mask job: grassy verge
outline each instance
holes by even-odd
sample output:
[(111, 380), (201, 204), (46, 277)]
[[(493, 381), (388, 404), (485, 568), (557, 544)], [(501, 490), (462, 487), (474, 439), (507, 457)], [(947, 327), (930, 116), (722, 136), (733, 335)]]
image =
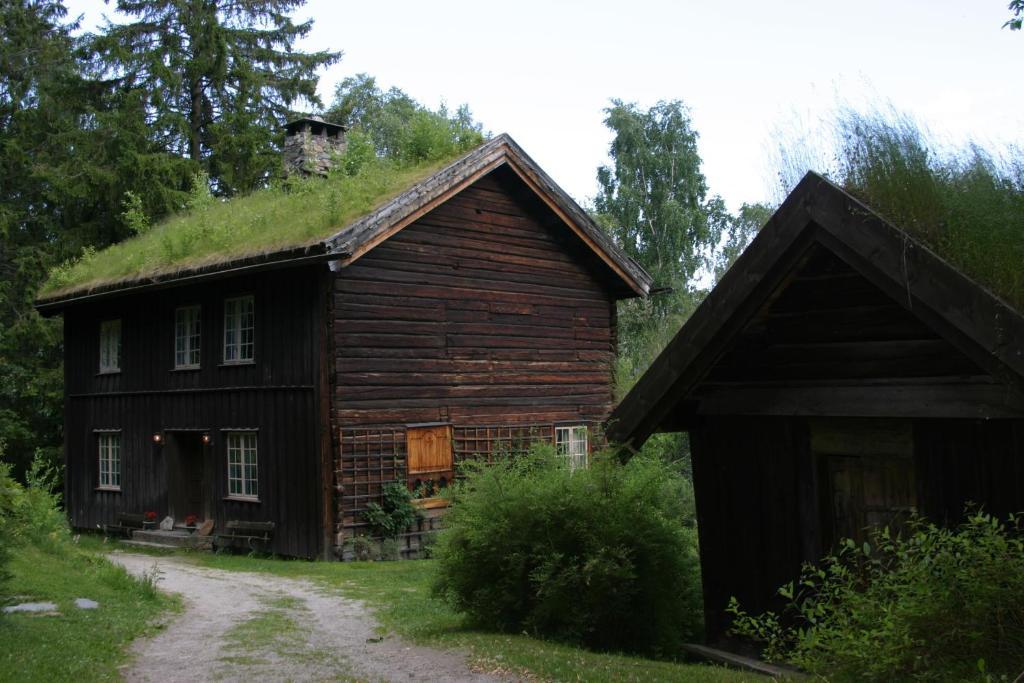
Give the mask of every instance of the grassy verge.
[(712, 666), (659, 661), (623, 655), (598, 653), (517, 634), (502, 634), (477, 631), (465, 624), (463, 618), (430, 596), (430, 583), (435, 564), (430, 561), (367, 563), (330, 563), (254, 558), (227, 555), (183, 554), (188, 559), (206, 566), (231, 571), (264, 572), (286, 577), (312, 579), (351, 598), (363, 600), (374, 608), (384, 628), (419, 644), (445, 648), (461, 648), (468, 651), (472, 665), (485, 670), (502, 670), (531, 674), (540, 679), (562, 681), (586, 680), (595, 682), (654, 681), (734, 682), (764, 680), (759, 677)]
[[(67, 544), (58, 552), (47, 552), (29, 544), (15, 549), (10, 566), (12, 577), (6, 588), (9, 602), (55, 602), (60, 616), (46, 616), (18, 613), (0, 616), (0, 680), (37, 681), (72, 680), (102, 681), (119, 679), (117, 667), (127, 660), (127, 647), (132, 640), (157, 628), (153, 619), (166, 610), (176, 608), (178, 601), (155, 590), (152, 585), (133, 579), (124, 571), (92, 553)], [(76, 598), (88, 598), (99, 603), (99, 609), (82, 610), (73, 605)]]

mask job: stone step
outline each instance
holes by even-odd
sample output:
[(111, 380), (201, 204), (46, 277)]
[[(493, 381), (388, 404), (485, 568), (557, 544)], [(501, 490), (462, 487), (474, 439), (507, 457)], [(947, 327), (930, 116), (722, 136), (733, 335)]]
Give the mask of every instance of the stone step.
[(174, 530), (167, 531), (161, 530), (135, 530), (132, 535), (132, 541), (144, 542), (165, 547), (192, 547), (193, 543), (193, 538), (191, 532)]
[(170, 546), (160, 543), (153, 543), (144, 541), (126, 540), (120, 540), (119, 544), (123, 546), (164, 550), (167, 551), (172, 551), (177, 549), (177, 546)]

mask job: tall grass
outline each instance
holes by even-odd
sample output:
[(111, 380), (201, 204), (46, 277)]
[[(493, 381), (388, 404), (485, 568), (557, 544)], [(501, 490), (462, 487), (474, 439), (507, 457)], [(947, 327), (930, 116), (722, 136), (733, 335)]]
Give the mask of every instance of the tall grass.
[(898, 111), (877, 109), (864, 112), (845, 105), (839, 108), (833, 120), (809, 143), (807, 137), (784, 136), (777, 163), (784, 191), (791, 190), (807, 170), (821, 171), (898, 227), (912, 234), (940, 256), (1016, 308), (1024, 311), (1024, 188), (1024, 158), (1021, 149), (1011, 146), (994, 151), (970, 140), (961, 144), (943, 144), (911, 117)]
[(340, 172), (328, 178), (291, 179), (243, 197), (221, 202), (211, 197), (190, 202), (187, 210), (164, 221), (136, 236), (98, 252), (88, 251), (79, 259), (54, 269), (40, 293), (49, 296), (120, 281), (138, 279), (314, 243), (331, 235), (451, 161), (457, 153), (440, 160), (410, 163), (374, 158), (361, 163), (350, 173)]

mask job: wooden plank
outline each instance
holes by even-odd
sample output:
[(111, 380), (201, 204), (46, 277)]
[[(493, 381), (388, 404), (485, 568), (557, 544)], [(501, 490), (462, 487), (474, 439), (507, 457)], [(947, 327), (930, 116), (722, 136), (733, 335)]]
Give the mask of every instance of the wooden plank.
[(947, 384), (908, 384), (817, 386), (748, 386), (729, 388), (718, 385), (700, 397), (698, 413), (710, 415), (766, 415), (858, 417), (892, 417), (907, 418), (922, 417), (945, 418), (1012, 418), (1024, 415), (1024, 395), (1008, 387), (988, 384), (951, 383)]

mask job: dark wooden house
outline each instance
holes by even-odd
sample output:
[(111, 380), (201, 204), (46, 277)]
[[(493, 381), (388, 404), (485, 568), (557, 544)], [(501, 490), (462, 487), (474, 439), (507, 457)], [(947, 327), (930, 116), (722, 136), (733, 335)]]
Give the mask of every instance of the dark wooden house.
[[(180, 521), (187, 515), (213, 520), (219, 529), (232, 520), (275, 522), (272, 551), (295, 556), (328, 557), (364, 526), (362, 513), (387, 481), (449, 481), (460, 457), (520, 448), (531, 439), (547, 439), (580, 462), (612, 405), (611, 371), (616, 348), (616, 300), (647, 294), (651, 278), (615, 247), (585, 213), (509, 137), (502, 135), (489, 141), (329, 237), (315, 243), (143, 279), (131, 278), (39, 300), (43, 314), (64, 314), (66, 361), (65, 437), (67, 510), (74, 527), (91, 528), (114, 521), (118, 513), (152, 510)], [(322, 138), (341, 135), (340, 127), (309, 120), (300, 124)]]
[(969, 500), (999, 515), (1024, 509), (1024, 317), (854, 198), (821, 177), (809, 173), (612, 414), (608, 437), (638, 447), (654, 432), (687, 431), (690, 435), (708, 639), (717, 642), (727, 625), (723, 609), (732, 595), (751, 613), (775, 606), (777, 588), (796, 577), (802, 562), (819, 560), (840, 537), (862, 538), (866, 526), (899, 523), (913, 509), (940, 523), (958, 523)]

